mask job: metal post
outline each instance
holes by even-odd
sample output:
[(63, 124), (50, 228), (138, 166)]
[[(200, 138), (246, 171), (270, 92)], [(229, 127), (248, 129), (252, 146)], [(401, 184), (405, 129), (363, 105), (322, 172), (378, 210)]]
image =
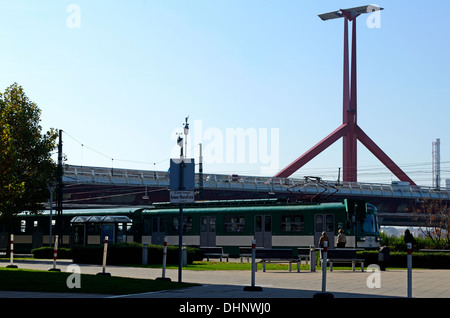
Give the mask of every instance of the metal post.
[(143, 265), (147, 265), (148, 263), (148, 243), (146, 242), (144, 242), (142, 254), (142, 263)]
[(63, 147), (62, 134), (63, 130), (59, 130), (59, 134), (58, 155), (58, 159), (57, 182), (57, 205), (56, 210), (57, 214), (57, 218), (56, 233), (62, 235), (58, 238), (62, 240), (63, 234), (62, 232), (63, 228), (63, 189), (64, 185), (62, 180), (63, 174), (63, 160), (62, 145)]
[(252, 262), (251, 285), (253, 288), (255, 285), (255, 281), (256, 263), (256, 240), (252, 240)]
[(14, 234), (11, 234), (10, 239), (10, 265), (7, 265), (6, 268), (17, 268), (18, 266), (13, 264), (14, 245)]
[(315, 247), (316, 246), (312, 245), (310, 247), (310, 270), (311, 272), (315, 272), (316, 270), (315, 266), (316, 264), (315, 251)]
[(255, 273), (257, 269), (256, 268), (256, 240), (252, 240), (252, 257), (251, 276), (251, 286), (248, 286), (244, 287), (244, 291), (262, 291), (262, 288), (258, 286), (255, 286)]
[(408, 298), (412, 298), (412, 245), (411, 243), (407, 243), (407, 296)]
[(179, 205), (179, 248), (178, 246), (179, 254), (178, 274), (178, 283), (181, 283), (182, 281), (182, 252), (183, 232), (183, 205), (181, 202)]
[(202, 143), (199, 143), (199, 199), (202, 200), (204, 199), (203, 179), (203, 165), (202, 160), (203, 162), (202, 153)]
[(325, 293), (326, 291), (326, 280), (327, 262), (327, 255), (328, 243), (326, 240), (324, 243), (323, 255), (322, 264), (322, 293)]
[(185, 267), (187, 266), (187, 248), (185, 243), (183, 243), (182, 246), (182, 266)]
[(162, 267), (162, 277), (159, 277), (155, 279), (158, 280), (162, 280), (171, 281), (171, 279), (165, 277), (166, 269), (167, 250), (167, 238), (164, 238), (163, 258)]
[(56, 235), (55, 238), (54, 251), (53, 268), (50, 268), (49, 271), (56, 271), (60, 272), (61, 270), (57, 268), (56, 267), (56, 263), (58, 247), (58, 235)]
[(53, 196), (56, 185), (52, 183), (53, 184), (47, 184), (48, 189), (50, 193), (50, 219), (49, 238), (49, 245), (51, 248), (52, 244), (52, 223), (53, 205)]
[(106, 273), (106, 266), (107, 252), (108, 240), (108, 236), (105, 236), (104, 243), (103, 260), (102, 268), (102, 272), (101, 273), (97, 273), (97, 275), (102, 275), (111, 276), (111, 274), (110, 273)]

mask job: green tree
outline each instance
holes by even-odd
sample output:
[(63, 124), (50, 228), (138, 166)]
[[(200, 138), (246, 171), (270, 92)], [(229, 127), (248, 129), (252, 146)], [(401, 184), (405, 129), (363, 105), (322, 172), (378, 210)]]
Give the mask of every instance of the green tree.
[(0, 220), (10, 222), (15, 214), (25, 211), (36, 212), (44, 207), (42, 203), (49, 199), (49, 193), (46, 182), (56, 179), (57, 165), (51, 157), (51, 153), (56, 147), (56, 142), (58, 135), (56, 130), (52, 129), (43, 134), (40, 124), (40, 116), (41, 112), (37, 105), (26, 96), (22, 87), (15, 82), (0, 95)]

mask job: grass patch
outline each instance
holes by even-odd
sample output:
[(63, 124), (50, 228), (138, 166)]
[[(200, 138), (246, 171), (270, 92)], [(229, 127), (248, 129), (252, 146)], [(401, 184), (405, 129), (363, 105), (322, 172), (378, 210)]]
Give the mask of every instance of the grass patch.
[(164, 290), (184, 288), (199, 285), (197, 284), (170, 282), (157, 280), (128, 278), (122, 277), (114, 277), (81, 274), (80, 282), (81, 288), (68, 288), (66, 283), (67, 279), (72, 273), (39, 271), (33, 270), (0, 268), (0, 290), (15, 291), (50, 292), (64, 292), (110, 294), (117, 295), (132, 294), (148, 292), (154, 292)]
[[(195, 261), (191, 264), (188, 264), (183, 270), (213, 271), (214, 270), (251, 270), (251, 263), (242, 262), (225, 262), (199, 261)], [(289, 266), (288, 263), (266, 263), (266, 270), (288, 270)], [(158, 265), (128, 265), (130, 266), (134, 266), (150, 268), (162, 268), (160, 264)], [(169, 264), (165, 267), (168, 269), (178, 269), (178, 265)], [(310, 269), (309, 265), (302, 264), (300, 270), (308, 270)], [(293, 262), (292, 267), (292, 271), (297, 270), (297, 264)], [(262, 270), (262, 263), (257, 263), (258, 270)]]

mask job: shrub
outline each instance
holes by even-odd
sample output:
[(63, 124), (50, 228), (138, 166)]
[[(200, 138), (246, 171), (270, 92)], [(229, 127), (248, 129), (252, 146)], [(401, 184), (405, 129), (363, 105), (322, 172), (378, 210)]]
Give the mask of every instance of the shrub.
[[(41, 248), (32, 249), (31, 252), (36, 259), (53, 259), (54, 255), (54, 248), (52, 247), (39, 247)], [(72, 259), (72, 253), (71, 249), (67, 248), (58, 248), (57, 257), (59, 259)]]
[[(117, 244), (108, 244), (107, 264), (112, 265), (137, 264), (142, 264), (142, 256), (143, 244), (137, 243), (121, 243)], [(73, 261), (74, 263), (97, 264), (102, 264), (103, 258), (103, 245), (97, 245), (95, 246), (78, 246), (72, 248)], [(163, 259), (163, 246), (157, 245), (148, 245), (148, 264), (161, 264)], [(190, 265), (193, 261), (202, 260), (203, 256), (202, 252), (196, 248), (187, 247), (187, 261)], [(168, 246), (167, 253), (167, 264), (178, 264), (178, 246)]]
[[(412, 257), (412, 264), (413, 268), (447, 269), (450, 269), (450, 253), (440, 252), (413, 252)], [(387, 267), (399, 267), (406, 268), (407, 264), (407, 252), (391, 252), (389, 261), (387, 263)], [(365, 266), (372, 264), (378, 264), (378, 251), (357, 251), (357, 257), (365, 259)]]

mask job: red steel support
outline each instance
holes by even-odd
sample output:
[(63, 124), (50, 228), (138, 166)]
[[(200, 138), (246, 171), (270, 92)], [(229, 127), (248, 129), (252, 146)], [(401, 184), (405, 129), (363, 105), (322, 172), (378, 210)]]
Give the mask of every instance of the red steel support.
[(292, 174), (324, 150), (348, 132), (348, 125), (343, 124), (330, 134), (293, 162), (278, 173), (275, 177), (279, 177), (286, 178)]
[[(343, 124), (313, 147), (282, 170), (275, 175), (275, 177), (287, 178), (320, 153), (340, 138), (343, 137), (343, 181), (352, 182), (357, 182), (357, 139), (376, 156), (396, 177), (413, 185), (415, 184), (375, 143), (369, 138), (357, 124), (357, 74), (356, 51), (356, 18), (360, 15), (350, 11), (342, 10), (344, 20), (344, 48), (343, 71)], [(349, 86), (349, 63), (348, 40), (348, 21), (352, 21), (352, 35), (351, 66), (350, 89)]]
[(396, 176), (399, 180), (408, 182), (412, 185), (416, 185), (387, 155), (383, 152), (381, 148), (378, 147), (362, 129), (358, 126), (356, 126), (357, 130), (357, 136), (359, 141), (379, 160)]

